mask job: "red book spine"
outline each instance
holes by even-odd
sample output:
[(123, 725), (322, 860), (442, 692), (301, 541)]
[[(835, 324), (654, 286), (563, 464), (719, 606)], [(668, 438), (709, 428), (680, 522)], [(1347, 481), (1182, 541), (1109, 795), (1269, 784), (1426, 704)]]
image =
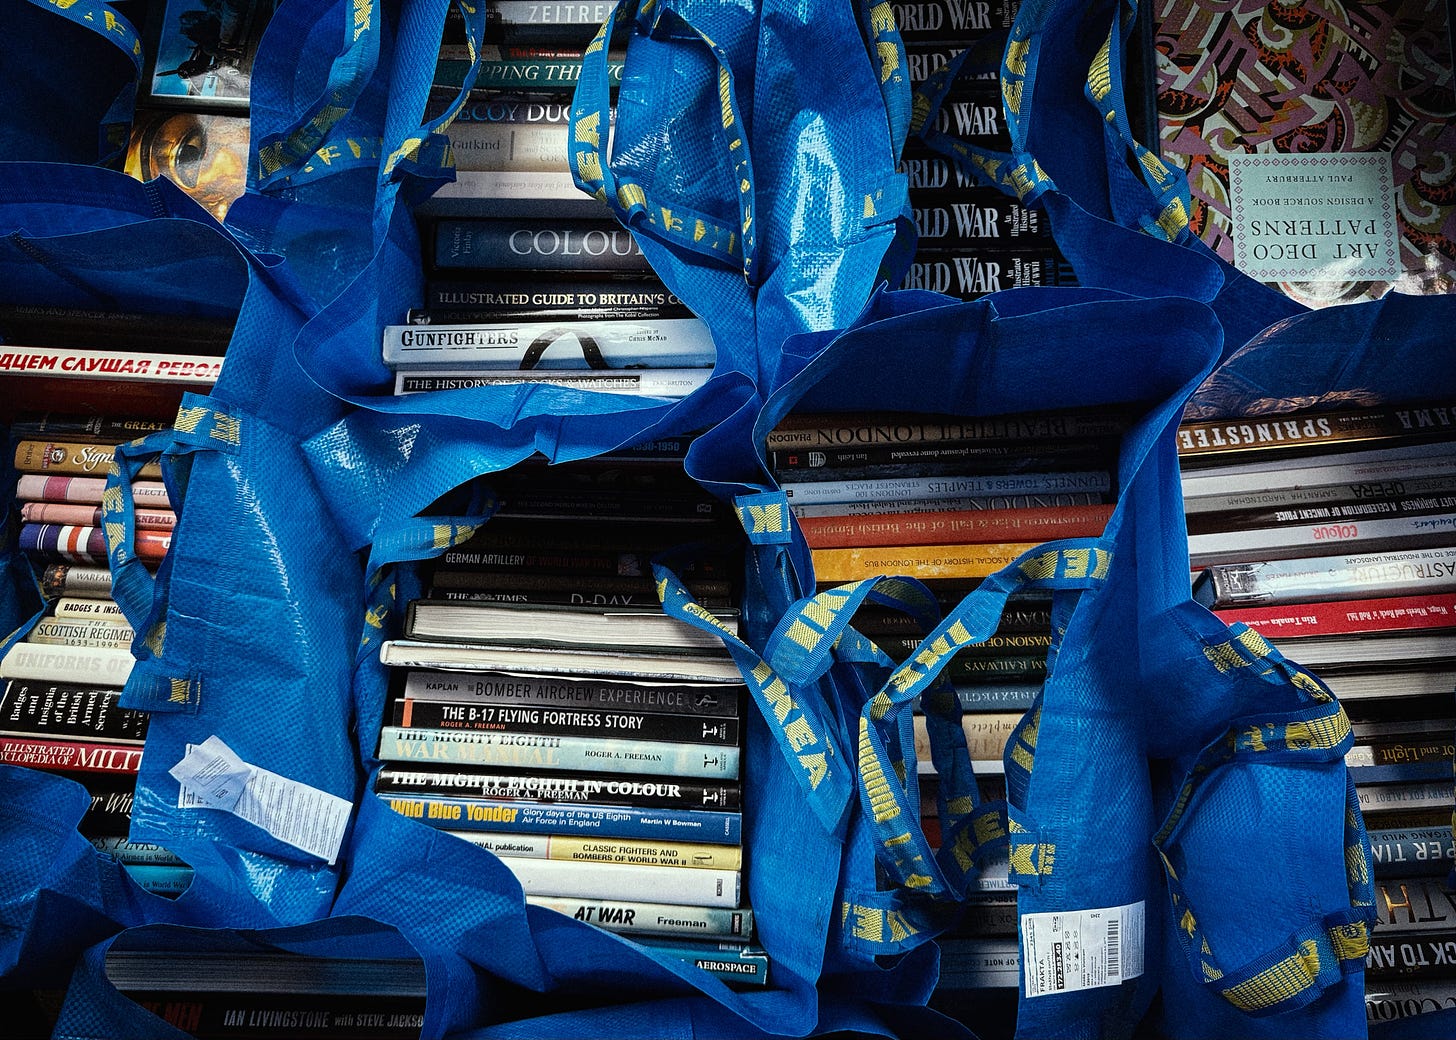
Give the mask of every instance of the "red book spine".
[(1264, 606), (1234, 606), (1215, 611), (1222, 620), (1242, 622), (1267, 638), (1295, 638), (1303, 636), (1355, 635), (1451, 627), (1456, 626), (1456, 593), (1433, 593), (1392, 597), (1342, 600), (1297, 604), (1280, 604)]
[[(33, 523), (67, 524), (81, 526), (99, 526), (101, 522), (101, 509), (85, 503), (42, 502), (27, 502), (21, 506), (20, 515), (22, 522)], [(137, 508), (134, 513), (135, 523), (138, 528), (155, 529), (169, 529), (175, 526), (176, 516), (171, 510)]]
[(978, 543), (1014, 541), (1042, 541), (1058, 538), (1100, 536), (1114, 508), (1111, 504), (986, 510), (968, 510), (831, 517), (801, 517), (798, 521), (810, 548), (835, 548)]
[(121, 774), (137, 774), (143, 750), (139, 746), (49, 739), (36, 739), (14, 736), (0, 736), (0, 763), (11, 764), (43, 769)]

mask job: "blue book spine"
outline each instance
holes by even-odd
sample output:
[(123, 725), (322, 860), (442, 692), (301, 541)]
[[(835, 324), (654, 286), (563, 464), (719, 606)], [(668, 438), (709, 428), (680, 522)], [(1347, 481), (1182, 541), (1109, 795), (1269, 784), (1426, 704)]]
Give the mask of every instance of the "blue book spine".
[(1395, 783), (1450, 779), (1452, 772), (1451, 760), (1441, 761), (1432, 761), (1395, 763), (1378, 765), (1348, 765), (1351, 778), (1358, 784)]
[(553, 770), (633, 772), (642, 774), (724, 779), (738, 778), (740, 748), (666, 741), (431, 729), (410, 729), (386, 725), (382, 730), (378, 757), (390, 761), (423, 762)]
[(381, 796), (394, 811), (439, 829), (585, 835), (615, 838), (660, 839), (734, 845), (742, 842), (742, 818), (740, 813), (693, 810), (648, 809), (598, 805), (564, 805), (552, 803), (513, 802), (470, 798)]
[(741, 943), (728, 940), (680, 940), (643, 936), (635, 939), (643, 946), (700, 968), (717, 977), (747, 985), (767, 985), (770, 958), (762, 947), (752, 943)]
[(1367, 833), (1371, 844), (1374, 871), (1379, 876), (1406, 876), (1444, 875), (1456, 865), (1456, 844), (1450, 827), (1434, 826), (1421, 828), (1373, 829)]

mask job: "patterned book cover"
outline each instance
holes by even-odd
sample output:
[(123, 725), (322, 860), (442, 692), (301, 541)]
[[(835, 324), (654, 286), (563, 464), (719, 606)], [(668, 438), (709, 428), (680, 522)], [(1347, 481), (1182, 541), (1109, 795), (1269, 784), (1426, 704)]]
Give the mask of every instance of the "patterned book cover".
[(1452, 292), (1456, 273), (1456, 114), (1449, 0), (1389, 0), (1342, 4), (1327, 0), (1158, 0), (1154, 12), (1158, 69), (1158, 102), (1162, 154), (1187, 170), (1193, 193), (1192, 227), (1206, 242), (1243, 271), (1314, 307), (1373, 298), (1390, 291), (1429, 293)]

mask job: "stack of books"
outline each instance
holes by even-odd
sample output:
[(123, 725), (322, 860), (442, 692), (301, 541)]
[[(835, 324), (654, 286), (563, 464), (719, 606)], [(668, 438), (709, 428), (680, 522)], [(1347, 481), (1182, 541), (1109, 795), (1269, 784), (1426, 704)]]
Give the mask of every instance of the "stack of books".
[[(823, 587), (883, 574), (909, 575), (925, 581), (948, 611), (989, 575), (1036, 545), (1056, 538), (1099, 536), (1114, 508), (1116, 446), (1127, 417), (1101, 410), (996, 416), (959, 416), (901, 413), (791, 414), (768, 437), (769, 462), (811, 549), (816, 579)], [(1051, 600), (1026, 593), (1012, 598), (992, 639), (960, 650), (945, 667), (964, 712), (962, 725), (983, 798), (998, 799), (1005, 796), (1003, 757), (1010, 737), (1040, 693), (1051, 643)], [(942, 946), (944, 976), (936, 997), (948, 1014), (981, 1016), (982, 1003), (1005, 1004), (1006, 989), (1017, 985), (1014, 893), (1004, 863), (983, 873), (968, 903), (965, 927), (950, 932)], [(924, 634), (908, 615), (868, 603), (855, 614), (854, 627), (898, 662), (908, 658)], [(925, 831), (933, 847), (938, 845), (934, 773), (923, 714), (913, 717)]]
[[(912, 136), (905, 146), (900, 168), (909, 181), (909, 197), (918, 234), (917, 252), (901, 287), (924, 289), (967, 300), (1017, 286), (1077, 284), (1073, 272), (1053, 243), (1046, 213), (1026, 207), (988, 182), (978, 181), (949, 158)], [(989, 67), (981, 74), (965, 69), (943, 102), (933, 129), (974, 146), (1009, 155), (1010, 139), (1005, 122), (997, 64), (1005, 37), (1020, 9), (1020, 0), (995, 0), (989, 3), (966, 3), (961, 0), (928, 0), (894, 6), (913, 90), (962, 52), (981, 45)]]
[[(1351, 718), (1356, 743), (1347, 757), (1373, 846), (1377, 873), (1399, 887), (1411, 874), (1429, 874), (1414, 886), (1435, 901), (1451, 863), (1453, 792), (1451, 773), (1456, 716), (1451, 697), (1456, 688), (1456, 420), (1448, 404), (1438, 402), (1184, 422), (1178, 435), (1195, 596), (1227, 622), (1242, 622), (1330, 686)], [(1411, 968), (1422, 955), (1409, 918), (1389, 908), (1383, 909), (1367, 967), (1373, 980)], [(1400, 992), (1420, 990), (1426, 978), (1399, 979)]]
[[(191, 871), (167, 849), (127, 841), (131, 803), (147, 726), (146, 713), (119, 707), (120, 694), (132, 667), (134, 632), (111, 597), (111, 578), (99, 513), (106, 472), (118, 443), (165, 425), (155, 420), (54, 414), (21, 415), (12, 426), (20, 549), (30, 560), (46, 602), (46, 612), (0, 660), (0, 762), (56, 772), (81, 782), (91, 794), (91, 804), (80, 830), (101, 850), (113, 854), (145, 888), (160, 894), (180, 894), (190, 881)], [(154, 467), (150, 478), (135, 482), (136, 553), (144, 561), (158, 562), (168, 547), (176, 518)]]
[[(450, 129), (457, 174), (455, 181), (442, 187), (419, 211), (427, 215), (484, 213), (490, 200), (511, 198), (581, 200), (568, 164), (570, 108), (585, 49), (613, 8), (610, 3), (538, 2), (534, 0), (500, 0), (488, 9), (487, 43), (481, 51), (475, 84)], [(471, 60), (458, 14), (452, 9), (447, 19), (426, 116), (434, 119), (456, 100)], [(609, 80), (613, 97), (622, 75), (622, 55), (614, 52), (608, 58)]]
[[(1446, 871), (1450, 866), (1451, 833), (1448, 827), (1442, 837), (1427, 844), (1417, 840), (1395, 843), (1409, 855), (1423, 851), (1428, 858), (1418, 861), (1422, 874), (1398, 873), (1388, 877), (1377, 863), (1375, 888), (1377, 918), (1366, 966), (1366, 1005), (1371, 1024), (1413, 1017), (1456, 1005), (1456, 964), (1451, 952), (1456, 938), (1456, 894), (1446, 882)], [(1442, 868), (1438, 875), (1430, 870), (1433, 865)], [(1449, 734), (1445, 739), (1449, 751)]]
[(402, 637), (384, 643), (380, 659), (391, 668), (394, 694), (381, 738), (375, 790), (394, 810), (490, 850), (510, 868), (530, 901), (655, 946), (741, 984), (763, 984), (767, 977), (767, 955), (753, 943), (753, 914), (744, 904), (741, 749), (748, 695), (738, 668), (717, 636), (666, 615), (657, 600), (649, 557), (675, 546), (696, 546), (677, 572), (719, 622), (736, 631), (738, 553), (717, 503), (689, 481), (667, 453), (655, 461), (601, 460), (558, 467), (526, 464), (496, 481), (502, 509), (471, 539), (439, 558), (423, 596), (408, 605)]

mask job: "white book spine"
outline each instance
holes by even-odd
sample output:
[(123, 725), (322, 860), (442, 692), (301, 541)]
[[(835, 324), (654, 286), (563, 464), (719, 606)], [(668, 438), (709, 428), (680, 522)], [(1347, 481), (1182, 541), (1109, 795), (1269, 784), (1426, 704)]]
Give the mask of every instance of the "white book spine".
[(531, 372), (585, 372), (647, 365), (662, 368), (712, 367), (716, 360), (716, 349), (706, 323), (696, 318), (667, 318), (663, 319), (524, 322), (473, 324), (388, 325), (384, 328), (382, 358), (389, 368), (477, 368), (510, 372), (529, 364)]
[(1376, 517), (1354, 520), (1338, 520), (1306, 525), (1289, 525), (1240, 530), (1229, 530), (1190, 535), (1188, 541), (1191, 564), (1197, 567), (1255, 559), (1269, 560), (1281, 557), (1305, 556), (1335, 546), (1351, 550), (1379, 551), (1439, 544), (1444, 541), (1456, 542), (1456, 513), (1405, 517)]
[(82, 617), (78, 618), (52, 617), (43, 619), (36, 623), (26, 637), (27, 641), (40, 644), (63, 645), (87, 647), (110, 647), (124, 650), (130, 647), (135, 634), (130, 625), (122, 618)]
[(147, 351), (124, 351), (80, 348), (6, 345), (0, 348), (0, 372), (10, 371), (66, 377), (181, 383), (192, 385), (211, 385), (218, 378), (223, 360), (221, 356), (185, 355)]
[(585, 391), (647, 397), (683, 398), (707, 383), (712, 370), (708, 368), (580, 371), (519, 371), (485, 372), (478, 370), (401, 370), (396, 373), (395, 394), (400, 395), (410, 393), (465, 389), (487, 386), (548, 385)]
[(501, 861), (516, 877), (526, 895), (544, 895), (575, 898), (629, 900), (650, 893), (655, 901), (663, 904), (728, 908), (738, 907), (740, 900), (740, 872), (736, 870), (698, 869), (620, 864), (584, 863), (554, 860), (501, 857)]
[(99, 647), (84, 647), (17, 642), (0, 659), (0, 679), (30, 679), (54, 682), (77, 682), (119, 687), (125, 685), (135, 661), (128, 650)]
[(1181, 480), (1184, 499), (1262, 490), (1310, 487), (1337, 484), (1388, 481), (1401, 478), (1456, 474), (1456, 457), (1449, 443), (1434, 442), (1400, 448), (1325, 457), (1304, 461), (1287, 459), (1183, 472)]

